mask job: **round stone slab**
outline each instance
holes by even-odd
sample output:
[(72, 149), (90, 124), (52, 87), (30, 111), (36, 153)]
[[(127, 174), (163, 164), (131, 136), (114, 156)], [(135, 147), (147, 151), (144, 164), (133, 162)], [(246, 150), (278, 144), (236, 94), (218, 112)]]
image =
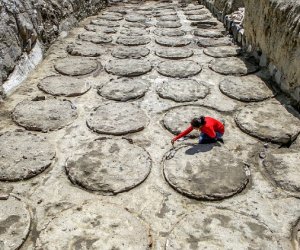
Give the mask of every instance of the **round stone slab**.
[(151, 242), (149, 230), (141, 220), (126, 210), (110, 204), (104, 204), (100, 202), (95, 202), (93, 203), (89, 203), (66, 210), (59, 214), (47, 224), (47, 226), (39, 235), (36, 246), (37, 249), (42, 249), (46, 246), (51, 246), (51, 249), (123, 249), (146, 250), (150, 248)]
[(0, 152), (0, 181), (17, 181), (31, 178), (37, 175), (42, 172), (51, 165), (52, 161), (55, 157), (55, 152), (54, 148), (44, 137), (25, 131), (23, 132), (7, 132), (0, 136), (0, 141), (1, 145)]
[(235, 57), (231, 57), (227, 58), (219, 58), (212, 61), (209, 66), (212, 70), (218, 73), (226, 75), (244, 75), (252, 73), (258, 70), (259, 68), (258, 66), (251, 63), (243, 59), (242, 59)]
[(189, 197), (205, 200), (218, 200), (230, 197), (237, 193), (241, 192), (247, 184), (249, 180), (249, 171), (241, 160), (224, 147), (212, 147), (208, 144), (197, 144), (192, 146), (185, 146), (177, 149), (175, 153), (171, 159), (165, 159), (164, 164), (164, 175), (168, 183), (177, 191)]
[(238, 77), (230, 76), (226, 77), (220, 82), (219, 87), (222, 93), (234, 99), (246, 102), (261, 101), (273, 97), (274, 95), (272, 91), (261, 78), (255, 75), (246, 75), (248, 76)]
[(205, 15), (193, 15), (187, 16), (187, 20), (194, 21), (202, 21), (209, 20), (213, 17), (211, 15), (207, 14)]
[(182, 24), (178, 21), (159, 21), (158, 23), (157, 21), (156, 27), (165, 28), (178, 28), (182, 26)]
[(98, 20), (93, 20), (89, 23), (100, 26), (113, 27), (118, 27), (121, 25), (118, 22), (114, 21)]
[(201, 29), (197, 29), (193, 31), (193, 35), (196, 36), (204, 37), (215, 38), (219, 38), (224, 36), (221, 32), (217, 30)]
[(98, 93), (102, 96), (108, 99), (110, 99), (118, 101), (126, 101), (139, 98), (145, 95), (146, 92), (148, 91), (149, 83), (144, 81), (140, 79), (133, 79), (123, 78), (121, 79), (113, 80), (107, 83), (102, 87), (98, 89)]
[(123, 19), (123, 16), (121, 15), (109, 14), (105, 14), (107, 15), (102, 15), (97, 18), (102, 19), (109, 21), (119, 21)]
[(103, 27), (95, 25), (89, 24), (87, 25), (85, 25), (84, 28), (88, 31), (96, 32), (101, 33), (105, 33), (109, 34), (112, 33), (116, 33), (117, 31), (117, 29), (112, 27)]
[(165, 15), (167, 16), (162, 16), (157, 19), (160, 21), (179, 21), (180, 20), (178, 16), (176, 15)]
[[(213, 117), (218, 120), (222, 120), (222, 116), (219, 112), (200, 106), (194, 106), (191, 105), (187, 106), (183, 106), (171, 109), (165, 115), (163, 121), (163, 123), (166, 129), (170, 131), (172, 134), (176, 135), (178, 134), (190, 126), (190, 122), (193, 118), (198, 117), (202, 116), (201, 115)], [(195, 138), (199, 136), (200, 132), (195, 130), (194, 130), (188, 135), (187, 136), (191, 138)]]
[(124, 29), (119, 32), (122, 34), (128, 36), (141, 36), (149, 34), (149, 30), (147, 30), (139, 28), (133, 28), (129, 29)]
[(145, 23), (134, 22), (130, 23), (127, 23), (123, 25), (123, 27), (128, 28), (143, 28), (145, 29), (150, 27), (152, 25)]
[(204, 54), (205, 54), (212, 57), (219, 58), (235, 56), (239, 55), (241, 52), (241, 48), (234, 46), (221, 46), (219, 47), (212, 47), (206, 48), (203, 50)]
[(108, 43), (112, 42), (112, 40), (111, 36), (106, 35), (99, 33), (86, 31), (78, 36), (81, 40), (91, 42), (97, 44)]
[(5, 200), (0, 200), (0, 226), (1, 231), (0, 246), (0, 250), (14, 250), (19, 249), (26, 239), (29, 233), (31, 221), (30, 214), (25, 204), (18, 199), (11, 196)]
[(182, 10), (187, 11), (192, 11), (202, 9), (205, 7), (202, 5), (196, 5), (190, 4)]
[(73, 43), (68, 45), (66, 49), (66, 50), (70, 55), (77, 56), (96, 57), (97, 57), (104, 53), (100, 46), (90, 42), (85, 42), (77, 41)]
[(202, 69), (200, 65), (195, 62), (187, 60), (183, 60), (177, 61), (171, 60), (173, 61), (168, 61), (162, 62), (158, 65), (157, 70), (161, 75), (178, 78), (184, 78), (196, 75), (201, 72)]
[(87, 124), (90, 129), (98, 133), (116, 135), (122, 135), (139, 131), (143, 130), (147, 125), (149, 120), (145, 113), (139, 108), (130, 103), (110, 103), (102, 105), (94, 109), (87, 120)]
[(151, 39), (149, 37), (141, 36), (121, 36), (123, 37), (118, 37), (116, 42), (119, 44), (121, 44), (127, 46), (133, 46), (144, 45), (150, 43)]
[(183, 36), (187, 33), (185, 31), (177, 29), (156, 29), (152, 32), (156, 35), (161, 36), (168, 36), (172, 37)]
[(147, 56), (150, 52), (150, 50), (148, 48), (140, 46), (134, 47), (126, 47), (128, 46), (120, 47), (121, 46), (117, 47), (112, 51), (112, 56), (116, 58), (124, 59), (129, 58), (138, 59)]
[(131, 15), (127, 15), (125, 18), (126, 21), (131, 22), (145, 22), (147, 19), (147, 17), (143, 15), (137, 14), (129, 14)]
[(194, 9), (192, 10), (188, 10), (184, 11), (184, 14), (189, 16), (194, 15), (205, 15), (211, 13), (206, 9)]
[(299, 116), (296, 111), (289, 107), (288, 108), (288, 112), (285, 107), (276, 102), (270, 101), (267, 102), (251, 104), (239, 111), (235, 118), (236, 123), (240, 128), (244, 132), (260, 139), (277, 143), (281, 143), (286, 144), (295, 139), (300, 132), (300, 123)]
[(185, 48), (158, 48), (157, 50), (156, 48), (155, 54), (160, 57), (164, 58), (173, 59), (181, 59), (190, 57), (194, 54), (192, 50)]
[(213, 47), (224, 46), (228, 46), (233, 45), (229, 38), (225, 37), (226, 38), (201, 38), (197, 39), (197, 44), (198, 46), (206, 48), (207, 47)]
[(172, 47), (180, 47), (188, 45), (191, 43), (191, 40), (187, 38), (177, 37), (171, 37), (161, 36), (163, 37), (158, 37), (155, 39), (156, 43), (163, 46)]
[(95, 60), (87, 58), (81, 57), (83, 58), (75, 57), (66, 57), (68, 58), (58, 59), (56, 62), (54, 66), (57, 71), (62, 74), (67, 75), (76, 76), (85, 75), (91, 73), (99, 68), (101, 69), (102, 65)]
[(65, 100), (65, 101), (54, 99), (46, 99), (48, 100), (35, 101), (25, 100), (17, 104), (12, 114), (13, 120), (19, 125), (29, 130), (39, 131), (46, 132), (60, 129), (70, 124), (77, 118), (77, 114), (76, 107), (69, 101)]
[(142, 148), (131, 143), (124, 139), (105, 139), (103, 140), (97, 140), (81, 147), (80, 151), (74, 153), (71, 158), (68, 159), (66, 166), (66, 171), (71, 181), (76, 184), (83, 187), (88, 190), (92, 191), (96, 191), (106, 195), (114, 195), (118, 193), (130, 190), (145, 180), (150, 172), (151, 166), (151, 160), (148, 153)]
[(179, 80), (172, 80), (164, 81), (163, 83), (157, 90), (158, 95), (163, 98), (170, 99), (177, 102), (184, 102), (197, 101), (198, 99), (202, 99), (206, 97), (207, 96), (209, 92), (209, 88), (207, 86), (204, 82), (198, 82), (194, 80), (186, 79), (183, 79)]
[(152, 67), (149, 61), (136, 59), (123, 59), (121, 60), (112, 60), (106, 65), (106, 69), (108, 73), (110, 73), (121, 76), (137, 76), (145, 74), (151, 71)]
[(249, 216), (243, 215), (234, 211), (223, 209), (219, 209), (211, 207), (208, 207), (189, 214), (176, 225), (169, 235), (166, 242), (166, 250), (193, 249), (220, 249), (224, 250), (239, 249), (266, 249), (279, 250), (283, 248), (278, 245), (277, 241), (270, 229), (261, 222)]
[(73, 77), (65, 76), (51, 76), (45, 78), (38, 84), (38, 88), (47, 93), (56, 96), (66, 96), (70, 97), (77, 96), (81, 95), (87, 92), (91, 87), (90, 83), (88, 80), (84, 79), (78, 79)]

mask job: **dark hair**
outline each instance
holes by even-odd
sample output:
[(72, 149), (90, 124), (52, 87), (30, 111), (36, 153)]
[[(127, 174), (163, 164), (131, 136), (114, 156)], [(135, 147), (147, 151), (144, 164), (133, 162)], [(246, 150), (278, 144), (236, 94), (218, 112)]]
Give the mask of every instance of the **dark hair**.
[(205, 124), (205, 117), (203, 116), (198, 117), (200, 118), (193, 118), (191, 122), (191, 125), (194, 127), (198, 128), (203, 125)]

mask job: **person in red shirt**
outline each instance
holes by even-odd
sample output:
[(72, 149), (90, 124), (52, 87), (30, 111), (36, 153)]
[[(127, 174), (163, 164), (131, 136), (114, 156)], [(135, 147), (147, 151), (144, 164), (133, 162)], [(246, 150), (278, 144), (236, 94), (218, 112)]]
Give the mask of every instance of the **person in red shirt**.
[(195, 118), (191, 121), (191, 125), (185, 130), (171, 140), (172, 145), (175, 141), (188, 134), (195, 129), (201, 131), (199, 138), (199, 144), (209, 143), (213, 143), (214, 142), (219, 141), (223, 144), (223, 140), (222, 137), (224, 133), (224, 124), (221, 122), (211, 117), (207, 116), (206, 117), (202, 116), (199, 118)]

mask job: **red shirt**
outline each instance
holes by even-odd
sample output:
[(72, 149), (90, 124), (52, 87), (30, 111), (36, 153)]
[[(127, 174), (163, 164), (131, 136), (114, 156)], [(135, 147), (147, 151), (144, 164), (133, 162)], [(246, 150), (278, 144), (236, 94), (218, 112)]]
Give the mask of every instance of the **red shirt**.
[[(205, 123), (199, 130), (203, 133), (207, 134), (209, 137), (214, 138), (216, 137), (216, 132), (218, 132), (222, 134), (224, 134), (224, 126), (222, 123), (215, 119), (207, 116), (206, 118), (205, 116)], [(191, 126), (189, 127), (178, 135), (173, 139), (175, 141), (184, 136), (190, 133), (194, 128)]]

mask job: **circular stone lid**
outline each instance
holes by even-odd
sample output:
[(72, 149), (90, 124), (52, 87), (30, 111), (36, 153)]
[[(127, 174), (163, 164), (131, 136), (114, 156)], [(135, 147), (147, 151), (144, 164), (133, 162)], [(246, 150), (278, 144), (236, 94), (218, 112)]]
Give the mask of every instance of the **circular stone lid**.
[(112, 52), (112, 56), (116, 58), (125, 59), (129, 58), (134, 59), (138, 59), (147, 56), (150, 52), (151, 51), (147, 48), (142, 46), (133, 47), (123, 46), (117, 46)]
[(145, 74), (151, 71), (152, 67), (149, 61), (136, 59), (122, 59), (120, 60), (113, 60), (109, 61), (106, 67), (107, 72), (117, 75), (122, 76), (137, 76)]
[(238, 112), (235, 118), (235, 120), (240, 129), (246, 133), (263, 140), (270, 141), (277, 143), (281, 143), (285, 144), (290, 142), (297, 137), (300, 132), (300, 125), (299, 114), (291, 107), (287, 106), (288, 110), (282, 105), (274, 101), (266, 101), (268, 102), (258, 103), (252, 104), (245, 107)]
[(31, 178), (37, 175), (43, 171), (50, 166), (52, 162), (55, 157), (55, 151), (53, 146), (47, 141), (45, 137), (30, 133), (30, 132), (25, 131), (23, 132), (7, 132), (0, 136), (0, 142), (2, 146), (0, 148), (0, 181), (17, 181)]
[(203, 15), (210, 14), (209, 10), (205, 9), (192, 9), (188, 10), (185, 10), (184, 13), (186, 15)]
[(158, 23), (157, 21), (156, 27), (165, 28), (178, 28), (182, 26), (181, 22), (177, 21), (159, 21)]
[(67, 46), (66, 50), (70, 55), (77, 56), (96, 57), (97, 57), (104, 53), (103, 49), (99, 46), (95, 44), (90, 42), (85, 42), (77, 41), (73, 43), (72, 43)]
[(161, 36), (168, 36), (172, 37), (183, 36), (187, 33), (185, 31), (177, 29), (156, 29), (152, 32), (156, 35)]
[(85, 32), (78, 35), (80, 36), (78, 36), (81, 40), (91, 42), (97, 44), (108, 43), (112, 42), (112, 37), (110, 36), (99, 33), (88, 31)]
[(25, 204), (15, 197), (9, 196), (8, 200), (0, 200), (0, 217), (1, 225), (0, 227), (1, 231), (0, 246), (1, 250), (14, 250), (19, 249), (26, 239), (29, 233), (31, 221), (30, 214)]
[(236, 56), (240, 54), (242, 49), (236, 46), (220, 46), (218, 47), (212, 47), (206, 48), (203, 50), (204, 54), (217, 58), (227, 57)]
[(194, 54), (193, 51), (186, 48), (158, 48), (157, 50), (156, 48), (155, 54), (160, 57), (164, 58), (173, 59), (181, 59), (190, 57)]
[(119, 21), (123, 19), (123, 16), (121, 15), (117, 15), (117, 13), (109, 13), (104, 15), (98, 16), (99, 19), (103, 19), (109, 21)]
[(225, 38), (198, 38), (197, 40), (197, 44), (198, 46), (206, 48), (207, 47), (214, 47), (223, 46), (227, 46), (234, 45), (228, 37), (223, 37)]
[(38, 84), (38, 88), (47, 93), (56, 96), (65, 96), (70, 97), (77, 96), (81, 95), (85, 93), (91, 88), (90, 81), (86, 79), (78, 79), (73, 77), (65, 76), (50, 76), (45, 78)]
[(226, 77), (220, 82), (219, 87), (222, 93), (232, 98), (245, 102), (260, 101), (273, 97), (274, 95), (272, 91), (261, 78), (255, 75), (246, 75), (248, 76), (238, 77), (230, 76)]
[(128, 36), (141, 36), (149, 34), (149, 30), (147, 30), (139, 28), (132, 28), (128, 29), (123, 29), (119, 32), (122, 34)]
[(92, 72), (102, 68), (102, 66), (100, 63), (93, 59), (81, 57), (66, 57), (68, 58), (59, 59), (56, 61), (54, 66), (57, 71), (62, 74), (67, 75), (75, 76), (86, 75), (92, 73)]
[(208, 94), (209, 93), (209, 89), (206, 84), (207, 83), (202, 82), (198, 82), (194, 80), (186, 79), (182, 79), (178, 80), (172, 80), (164, 81), (160, 87), (157, 90), (158, 95), (163, 98), (170, 99), (177, 102), (184, 102), (197, 101), (197, 100), (205, 98)]
[(117, 22), (115, 21), (110, 21), (95, 19), (97, 20), (93, 20), (89, 23), (100, 26), (113, 27), (118, 27), (121, 25)]
[(204, 37), (215, 38), (219, 38), (224, 36), (221, 32), (217, 30), (201, 29), (197, 29), (193, 31), (193, 35), (196, 36)]
[(133, 46), (144, 45), (150, 43), (151, 39), (149, 37), (139, 36), (121, 36), (123, 37), (118, 37), (116, 42), (119, 44), (122, 44), (128, 46)]
[(176, 15), (168, 15), (164, 16), (160, 16), (158, 19), (158, 21), (178, 21), (180, 20), (178, 16)]
[(129, 22), (145, 22), (147, 19), (147, 17), (143, 15), (139, 14), (130, 14), (126, 16), (125, 15), (125, 20)]
[(84, 26), (84, 27), (87, 31), (91, 31), (99, 33), (105, 33), (109, 34), (112, 33), (116, 33), (117, 31), (117, 29), (112, 27), (103, 27), (95, 25), (89, 24), (87, 25)]
[(144, 129), (148, 125), (149, 120), (143, 110), (136, 106), (130, 103), (117, 103), (113, 102), (113, 103), (104, 104), (94, 109), (94, 110), (90, 115), (87, 120), (87, 126), (92, 130), (98, 133), (116, 135), (122, 135), (139, 131)]
[(202, 21), (209, 20), (213, 17), (209, 14), (205, 14), (207, 15), (191, 15), (187, 16), (187, 20), (193, 21), (197, 22), (195, 21)]
[(108, 99), (110, 99), (118, 101), (126, 101), (139, 98), (145, 95), (145, 94), (148, 90), (149, 86), (149, 83), (140, 79), (120, 78), (122, 79), (113, 80), (107, 83), (102, 87), (98, 89), (98, 93), (102, 96)]
[(46, 132), (60, 129), (72, 123), (77, 117), (77, 113), (76, 108), (70, 101), (66, 100), (65, 101), (54, 99), (46, 99), (48, 100), (35, 101), (25, 100), (17, 104), (12, 114), (12, 119), (19, 125), (29, 130), (39, 131)]
[(185, 46), (191, 43), (191, 39), (180, 37), (171, 37), (161, 36), (163, 37), (158, 37), (155, 39), (156, 43), (162, 45), (162, 46), (175, 47), (180, 47)]
[(51, 220), (50, 220), (45, 229), (41, 231), (37, 240), (36, 248), (40, 249), (46, 246), (51, 246), (52, 249), (133, 249), (146, 250), (150, 248), (151, 242), (149, 228), (137, 217), (126, 210), (110, 204), (104, 204), (100, 202), (90, 202), (85, 204), (74, 207), (64, 211)]
[(157, 70), (161, 75), (178, 78), (184, 78), (196, 75), (202, 70), (202, 67), (198, 64), (196, 62), (187, 60), (181, 60), (177, 61), (171, 60), (173, 61), (168, 61), (162, 62), (158, 65)]
[(198, 5), (190, 4), (186, 7), (182, 9), (185, 11), (192, 11), (202, 9), (205, 7), (202, 5)]
[(106, 195), (111, 195), (130, 190), (144, 181), (150, 172), (151, 166), (151, 160), (148, 153), (142, 148), (131, 143), (124, 139), (100, 139), (81, 146), (79, 151), (74, 153), (71, 158), (68, 159), (66, 166), (67, 173), (72, 182), (81, 186), (90, 191), (97, 191)]

